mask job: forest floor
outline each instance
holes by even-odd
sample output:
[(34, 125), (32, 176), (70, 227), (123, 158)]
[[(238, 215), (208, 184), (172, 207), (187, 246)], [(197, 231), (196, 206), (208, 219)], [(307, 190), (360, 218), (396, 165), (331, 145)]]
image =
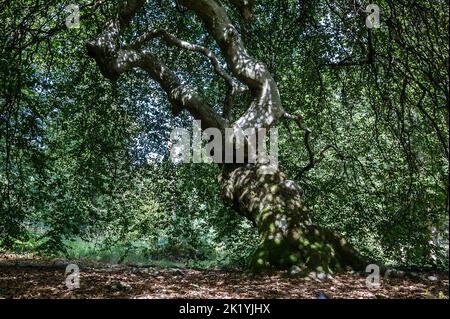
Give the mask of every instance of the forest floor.
[[(0, 254), (0, 298), (316, 298), (322, 292), (334, 298), (449, 298), (449, 284), (448, 273), (434, 273), (428, 272), (414, 273), (414, 277), (392, 278), (381, 278), (381, 286), (377, 288), (366, 288), (366, 276), (349, 272), (335, 274), (330, 278), (314, 275), (302, 278), (289, 275), (285, 272), (254, 276), (238, 270), (200, 270), (171, 268), (141, 267), (129, 265), (114, 265), (95, 263), (88, 261), (70, 261), (62, 259), (45, 260), (34, 256), (7, 254)], [(66, 265), (74, 263), (80, 266), (80, 288), (69, 290), (66, 286)]]

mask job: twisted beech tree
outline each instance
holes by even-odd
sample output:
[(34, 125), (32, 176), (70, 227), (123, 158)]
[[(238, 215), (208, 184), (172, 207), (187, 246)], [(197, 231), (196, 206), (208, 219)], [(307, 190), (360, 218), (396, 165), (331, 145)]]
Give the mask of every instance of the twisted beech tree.
[[(227, 65), (227, 71), (222, 67), (217, 56), (208, 48), (187, 42), (163, 29), (153, 29), (139, 35), (130, 44), (121, 46), (123, 32), (129, 28), (133, 28), (132, 19), (145, 4), (145, 0), (130, 0), (121, 2), (117, 15), (107, 23), (103, 31), (98, 37), (87, 44), (88, 53), (96, 62), (102, 74), (111, 81), (115, 81), (124, 73), (135, 68), (143, 70), (164, 89), (172, 108), (172, 113), (176, 116), (184, 109), (202, 123), (202, 129), (216, 128), (222, 131), (227, 127), (244, 129), (253, 128), (262, 128), (269, 129), (282, 119), (294, 120), (302, 127), (300, 120), (284, 111), (277, 84), (265, 64), (251, 56), (247, 51), (237, 29), (231, 21), (224, 5), (219, 0), (179, 0), (177, 4), (195, 13), (196, 17), (202, 21), (207, 32), (217, 45)], [(252, 258), (252, 269), (257, 270), (287, 268), (296, 264), (304, 270), (334, 271), (346, 266), (361, 268), (368, 262), (336, 233), (318, 226), (311, 222), (310, 214), (303, 201), (301, 189), (276, 168), (270, 167), (270, 163), (262, 158), (255, 164), (222, 164), (222, 173), (220, 179), (223, 200), (238, 212), (252, 221), (259, 231), (260, 243)], [(183, 83), (177, 75), (177, 70), (170, 69), (159, 56), (144, 49), (155, 38), (159, 39), (159, 45), (174, 46), (182, 50), (193, 51), (205, 56), (210, 62), (216, 74), (225, 80), (227, 87), (222, 114), (218, 114), (208, 102), (193, 87)], [(253, 98), (244, 114), (235, 120), (231, 118), (233, 104), (237, 95), (247, 89)], [(247, 21), (251, 19), (254, 1), (240, 0), (231, 0), (229, 4), (235, 7)]]

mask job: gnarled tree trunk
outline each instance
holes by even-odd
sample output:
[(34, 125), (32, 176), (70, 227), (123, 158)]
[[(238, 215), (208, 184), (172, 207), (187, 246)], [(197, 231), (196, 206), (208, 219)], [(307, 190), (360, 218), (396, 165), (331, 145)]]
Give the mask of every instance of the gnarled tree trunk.
[[(193, 11), (203, 22), (207, 31), (219, 47), (231, 74), (227, 74), (221, 67), (217, 57), (207, 48), (181, 40), (163, 29), (151, 30), (141, 35), (132, 43), (126, 46), (119, 46), (119, 38), (123, 29), (128, 27), (133, 16), (145, 4), (144, 0), (124, 0), (117, 16), (108, 23), (103, 33), (96, 39), (87, 44), (88, 54), (95, 59), (103, 75), (114, 81), (123, 73), (133, 68), (141, 68), (162, 87), (172, 105), (172, 110), (175, 116), (183, 109), (188, 110), (194, 118), (202, 121), (202, 129), (213, 127), (223, 131), (227, 125), (234, 129), (262, 128), (269, 129), (281, 118), (294, 118), (283, 110), (280, 95), (275, 81), (265, 65), (248, 54), (237, 30), (230, 21), (225, 8), (218, 0), (178, 0), (178, 3)], [(315, 270), (328, 272), (346, 266), (362, 269), (365, 261), (341, 236), (311, 223), (310, 214), (304, 204), (301, 191), (295, 183), (289, 180), (276, 168), (270, 166), (270, 162), (261, 159), (255, 164), (222, 164), (221, 189), (225, 201), (253, 222), (258, 229), (260, 236), (259, 246), (253, 257), (252, 266), (254, 270), (286, 268), (296, 264), (305, 270)], [(158, 56), (142, 49), (143, 45), (157, 37), (161, 38), (165, 44), (201, 54), (210, 60), (216, 74), (224, 79), (228, 87), (222, 115), (217, 114), (209, 104), (193, 88), (181, 83), (174, 71), (164, 64)], [(249, 91), (253, 99), (245, 113), (233, 122), (230, 116), (234, 98), (243, 88)], [(248, 20), (251, 16), (251, 7), (256, 1), (230, 0), (231, 4), (237, 7)]]
[(334, 232), (313, 224), (310, 217), (311, 212), (307, 209), (302, 198), (303, 192), (299, 187), (268, 161), (261, 161), (254, 165), (250, 165), (232, 168), (224, 167), (220, 180), (222, 196), (227, 203), (253, 222), (258, 230), (260, 239), (258, 247), (251, 259), (251, 268), (257, 271), (269, 269), (286, 269), (291, 266), (296, 265), (306, 272), (312, 270), (323, 272), (332, 272), (347, 266), (357, 269), (363, 269), (367, 261), (347, 243), (347, 241)]

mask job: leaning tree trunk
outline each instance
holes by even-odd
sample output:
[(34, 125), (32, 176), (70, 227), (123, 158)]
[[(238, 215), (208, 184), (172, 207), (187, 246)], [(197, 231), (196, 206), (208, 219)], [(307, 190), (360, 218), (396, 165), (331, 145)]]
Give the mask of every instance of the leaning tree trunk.
[[(178, 38), (164, 29), (151, 29), (144, 33), (127, 45), (123, 45), (121, 38), (122, 31), (129, 27), (136, 12), (144, 7), (145, 0), (121, 0), (117, 15), (109, 21), (100, 35), (86, 45), (88, 53), (97, 63), (103, 75), (112, 81), (117, 81), (121, 75), (132, 69), (138, 68), (146, 72), (166, 93), (175, 116), (185, 109), (196, 119), (201, 120), (202, 129), (217, 128), (222, 132), (228, 127), (241, 130), (273, 127), (280, 118), (294, 118), (284, 111), (277, 85), (265, 64), (252, 57), (246, 49), (238, 31), (231, 22), (225, 8), (219, 0), (178, 0), (179, 4), (194, 12), (203, 22), (208, 33), (215, 40), (232, 75), (228, 74), (221, 66), (219, 60), (211, 50), (200, 45), (189, 43)], [(293, 265), (297, 265), (306, 271), (311, 270), (330, 272), (349, 265), (355, 268), (363, 268), (365, 261), (345, 240), (335, 233), (320, 227), (311, 222), (310, 214), (304, 205), (301, 191), (295, 183), (289, 180), (278, 169), (271, 167), (269, 163), (261, 160), (256, 165), (223, 165), (223, 172), (221, 178), (221, 187), (224, 199), (257, 226), (260, 236), (260, 242), (252, 260), (252, 269), (257, 270), (286, 268)], [(228, 88), (221, 116), (194, 88), (179, 79), (176, 72), (163, 62), (161, 57), (143, 47), (156, 38), (161, 38), (162, 42), (168, 45), (198, 53), (208, 58), (216, 74), (224, 80)], [(235, 122), (231, 117), (231, 110), (237, 94), (241, 93), (243, 87), (252, 97), (252, 101), (246, 111)], [(246, 18), (251, 18), (251, 10), (254, 0), (231, 0), (231, 3), (241, 10)]]
[(312, 270), (322, 272), (333, 272), (349, 266), (355, 269), (362, 269), (369, 262), (352, 248), (347, 241), (334, 232), (321, 227), (312, 223), (309, 212), (304, 204), (302, 197), (302, 190), (292, 181), (287, 179), (283, 173), (266, 162), (259, 162), (258, 164), (238, 167), (224, 167), (220, 179), (222, 196), (227, 203), (255, 224), (259, 233), (259, 244), (251, 259), (251, 270), (258, 271), (276, 269), (286, 269), (294, 265), (299, 266), (305, 273)]

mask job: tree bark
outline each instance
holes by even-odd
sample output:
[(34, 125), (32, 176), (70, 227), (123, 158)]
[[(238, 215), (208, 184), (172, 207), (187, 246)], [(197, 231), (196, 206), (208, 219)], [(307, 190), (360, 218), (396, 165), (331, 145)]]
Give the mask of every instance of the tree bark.
[[(248, 88), (252, 96), (253, 100), (245, 113), (233, 123), (229, 123), (228, 118), (217, 114), (209, 104), (193, 88), (181, 83), (176, 74), (155, 55), (139, 49), (142, 44), (158, 35), (171, 45), (198, 52), (208, 57), (214, 67), (215, 72), (225, 79), (231, 87), (235, 86), (234, 80), (220, 68), (216, 58), (208, 49), (182, 41), (162, 30), (152, 30), (127, 47), (119, 47), (118, 40), (122, 29), (127, 27), (136, 11), (144, 5), (144, 0), (125, 0), (117, 17), (110, 21), (101, 35), (87, 44), (88, 54), (95, 59), (103, 75), (113, 81), (117, 80), (121, 74), (133, 68), (140, 68), (145, 71), (157, 82), (166, 93), (175, 115), (183, 109), (187, 110), (197, 119), (201, 120), (203, 129), (213, 127), (223, 131), (228, 124), (235, 129), (260, 128), (270, 128), (281, 118), (286, 116), (276, 83), (265, 65), (248, 54), (236, 29), (230, 21), (224, 7), (217, 0), (179, 0), (180, 4), (191, 10), (203, 21), (208, 32), (216, 42), (222, 53), (233, 76)], [(221, 191), (225, 202), (252, 221), (257, 228), (260, 236), (259, 245), (252, 258), (251, 268), (257, 271), (269, 269), (285, 269), (293, 265), (297, 265), (306, 272), (310, 270), (330, 272), (349, 266), (361, 270), (367, 261), (337, 234), (312, 223), (309, 212), (303, 201), (303, 193), (296, 183), (290, 180), (264, 157), (260, 157), (257, 164), (222, 164), (222, 174), (220, 178)], [(238, 1), (230, 1), (241, 10), (250, 10), (254, 2)]]
[(287, 269), (294, 265), (299, 266), (305, 273), (312, 270), (322, 272), (332, 272), (340, 270), (347, 266), (357, 269), (362, 269), (370, 262), (362, 256), (344, 239), (336, 233), (313, 224), (310, 217), (311, 213), (306, 207), (303, 200), (303, 191), (268, 161), (260, 160), (257, 164), (237, 167), (224, 166), (220, 180), (221, 192), (226, 203), (254, 223), (258, 230), (259, 236), (259, 245), (252, 257), (250, 266), (253, 271), (260, 271), (274, 269)]

